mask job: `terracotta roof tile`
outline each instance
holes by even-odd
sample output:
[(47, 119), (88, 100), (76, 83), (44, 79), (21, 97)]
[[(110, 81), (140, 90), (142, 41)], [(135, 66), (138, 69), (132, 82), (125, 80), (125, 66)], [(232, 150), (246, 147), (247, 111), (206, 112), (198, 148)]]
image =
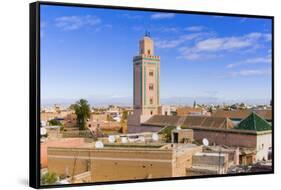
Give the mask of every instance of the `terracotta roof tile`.
[(193, 113), (199, 113), (197, 112), (202, 113), (203, 111), (203, 109), (201, 108), (185, 107), (180, 107), (179, 109), (178, 107), (176, 111), (178, 116), (185, 116), (189, 115)]
[(272, 110), (230, 110), (232, 111), (224, 110), (218, 110), (212, 114), (212, 116), (217, 117), (227, 117), (231, 119), (237, 119), (241, 120), (246, 118), (247, 117), (253, 112), (257, 113), (258, 114), (262, 117), (268, 121), (271, 121), (272, 119)]
[(153, 116), (147, 121), (142, 124), (143, 125), (162, 126), (162, 127), (169, 126), (174, 126), (193, 127), (198, 127), (217, 128), (227, 128), (225, 129), (233, 128), (234, 124), (233, 125), (232, 121), (227, 118), (223, 117), (219, 117), (201, 116), (170, 116), (160, 115), (157, 115)]

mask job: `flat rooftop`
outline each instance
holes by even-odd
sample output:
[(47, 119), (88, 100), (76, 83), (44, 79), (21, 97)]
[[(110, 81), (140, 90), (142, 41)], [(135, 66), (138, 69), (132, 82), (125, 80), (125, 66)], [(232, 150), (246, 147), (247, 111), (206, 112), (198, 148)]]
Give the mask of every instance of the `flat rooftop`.
[(170, 143), (104, 143), (104, 148), (95, 148), (95, 142), (90, 142), (92, 143), (85, 143), (75, 146), (71, 147), (71, 146), (64, 147), (66, 146), (49, 146), (52, 148), (63, 148), (80, 149), (78, 148), (85, 149), (105, 150), (126, 150), (130, 151), (141, 150), (146, 150), (150, 151), (159, 150), (168, 150), (172, 151), (187, 150), (191, 150), (200, 147), (202, 147), (195, 144), (188, 143), (186, 144), (180, 144), (174, 143), (176, 144)]
[[(104, 143), (104, 148), (145, 148), (154, 149), (158, 149), (166, 145), (167, 144), (149, 143), (151, 144), (145, 143)], [(79, 147), (84, 148), (95, 148), (96, 150), (95, 146), (95, 142), (91, 143), (84, 144), (81, 146)]]

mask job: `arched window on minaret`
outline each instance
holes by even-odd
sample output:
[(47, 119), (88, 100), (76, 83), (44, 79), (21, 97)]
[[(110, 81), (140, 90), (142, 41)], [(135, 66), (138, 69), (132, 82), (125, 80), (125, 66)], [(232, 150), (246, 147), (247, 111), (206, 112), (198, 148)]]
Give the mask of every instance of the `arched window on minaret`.
[(153, 103), (153, 98), (151, 96), (150, 101), (151, 106)]

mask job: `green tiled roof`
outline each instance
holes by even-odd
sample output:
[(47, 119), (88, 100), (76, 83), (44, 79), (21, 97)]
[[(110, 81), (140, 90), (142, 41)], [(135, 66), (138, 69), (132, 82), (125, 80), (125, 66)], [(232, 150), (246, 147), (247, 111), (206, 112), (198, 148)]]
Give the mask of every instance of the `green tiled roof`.
[(236, 129), (247, 130), (262, 131), (271, 130), (272, 128), (270, 124), (265, 120), (262, 118), (257, 114), (253, 112), (248, 116), (248, 117), (243, 120), (235, 127)]

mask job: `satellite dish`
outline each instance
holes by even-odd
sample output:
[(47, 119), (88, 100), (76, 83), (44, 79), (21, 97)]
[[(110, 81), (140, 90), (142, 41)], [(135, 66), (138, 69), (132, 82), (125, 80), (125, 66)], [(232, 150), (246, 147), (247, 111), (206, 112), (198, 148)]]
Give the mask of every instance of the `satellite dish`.
[(112, 135), (111, 134), (108, 138), (108, 140), (110, 143), (114, 143), (115, 141), (115, 137)]
[(158, 141), (159, 139), (159, 137), (157, 133), (153, 133), (152, 136), (152, 140), (154, 141)]
[(42, 128), (44, 127), (40, 128), (40, 132), (41, 136), (43, 136), (47, 134), (47, 132), (46, 128)]
[(204, 146), (208, 146), (209, 144), (209, 143), (208, 139), (204, 138), (203, 138), (202, 142)]
[(96, 141), (95, 146), (95, 148), (99, 149), (104, 148), (104, 144), (100, 141)]
[(178, 126), (177, 125), (176, 130), (181, 130), (181, 128), (182, 127)]
[(127, 138), (125, 137), (121, 137), (121, 142), (123, 143), (127, 143)]

